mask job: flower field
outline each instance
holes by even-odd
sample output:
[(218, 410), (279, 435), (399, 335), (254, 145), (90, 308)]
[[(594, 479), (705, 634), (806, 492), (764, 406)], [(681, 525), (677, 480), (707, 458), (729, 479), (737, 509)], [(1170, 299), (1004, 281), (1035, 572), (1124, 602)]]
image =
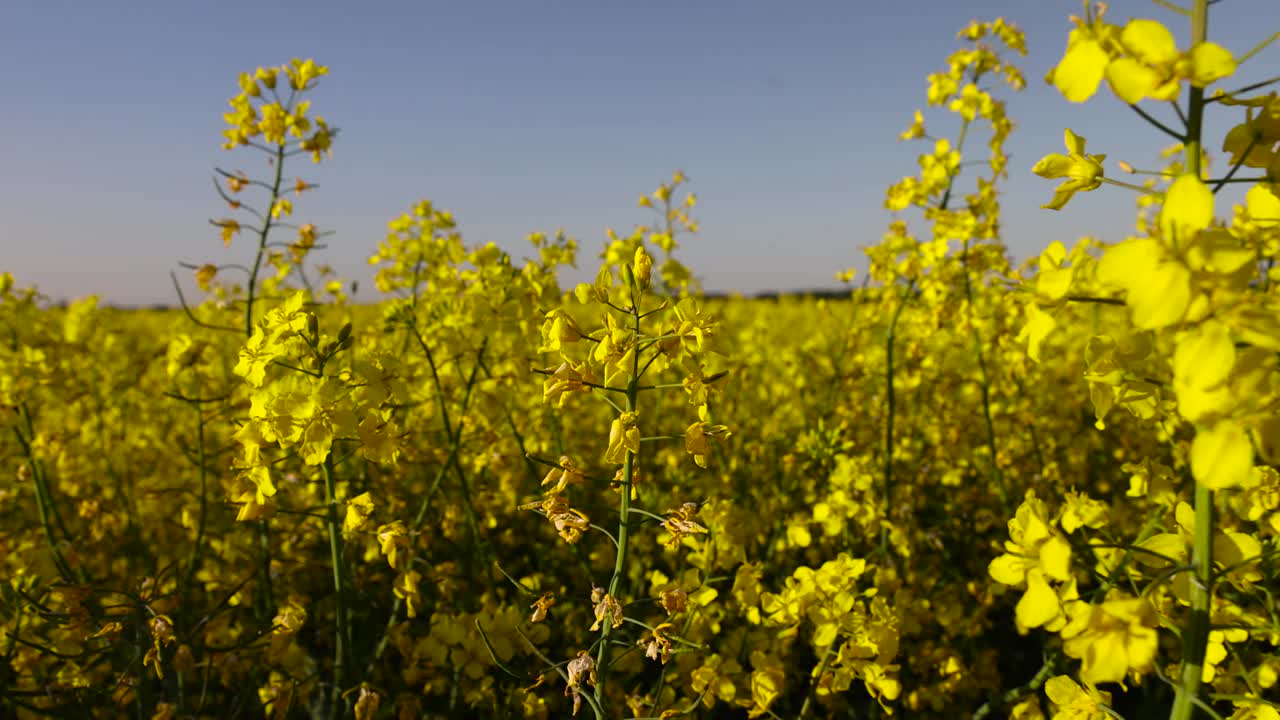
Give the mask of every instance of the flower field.
[[(1010, 96), (1023, 88), (1024, 35), (1005, 19), (964, 27), (901, 140), (921, 143), (917, 172), (889, 185), (884, 204), (894, 217), (860, 274), (834, 267), (848, 290), (832, 297), (706, 298), (680, 248), (698, 240), (697, 199), (680, 171), (640, 199), (634, 232), (607, 235), (598, 253), (562, 233), (532, 232), (520, 253), (464, 238), (465, 221), (427, 200), (412, 202), (370, 251), (380, 302), (349, 303), (344, 280), (320, 262), (326, 233), (304, 219), (323, 193), (304, 177), (341, 142), (310, 102), (328, 68), (306, 59), (242, 74), (226, 118), (225, 147), (261, 173), (214, 171), (225, 212), (211, 233), (239, 254), (236, 264), (185, 263), (200, 291), (169, 311), (109, 309), (90, 296), (60, 308), (8, 273), (0, 284), (0, 717), (135, 718), (871, 718), (1280, 720), (1280, 578), (1280, 289), (1280, 77), (1251, 85), (1232, 82), (1258, 48), (1224, 49), (1207, 36), (1208, 0), (1193, 0), (1186, 48), (1157, 20), (1110, 21), (1099, 3), (1074, 20), (1064, 55), (1048, 79), (1068, 102), (1124, 102), (1177, 143), (1149, 170), (1105, 164), (1108, 139), (1066, 135), (1035, 167), (1050, 213), (1086, 192), (1127, 192), (1136, 198), (1137, 229), (1120, 242), (1055, 242), (1029, 263), (1013, 265), (1000, 234)], [(561, 284), (569, 265), (599, 269), (592, 283)], [(1231, 119), (1226, 137), (1205, 136), (1207, 115)], [(1231, 207), (1216, 194), (1244, 187), (1244, 202)]]

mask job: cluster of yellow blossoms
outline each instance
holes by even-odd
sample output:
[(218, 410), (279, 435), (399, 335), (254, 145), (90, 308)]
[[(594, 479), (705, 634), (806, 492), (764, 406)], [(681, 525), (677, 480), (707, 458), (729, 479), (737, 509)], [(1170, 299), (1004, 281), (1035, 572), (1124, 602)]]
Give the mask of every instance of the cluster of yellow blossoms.
[[(1002, 92), (1026, 85), (1013, 59), (1028, 51), (1020, 30), (1002, 19), (966, 26), (944, 70), (929, 77), (925, 101), (943, 117), (918, 112), (900, 139), (926, 141), (916, 173), (888, 187), (889, 232), (869, 249), (868, 282), (840, 298), (707, 299), (676, 253), (699, 228), (683, 172), (639, 200), (651, 222), (605, 236), (594, 281), (562, 289), (559, 271), (578, 262), (579, 242), (562, 232), (530, 234), (531, 258), (464, 241), (458, 219), (426, 199), (411, 204), (369, 256), (381, 302), (352, 306), (330, 268), (310, 265), (324, 231), (293, 222), (293, 199), (316, 186), (283, 173), (290, 157), (328, 153), (336, 132), (310, 111), (310, 94), (328, 69), (307, 59), (242, 75), (227, 121), (226, 146), (269, 159), (267, 177), (218, 170), (216, 190), (238, 219), (214, 220), (229, 251), (252, 253), (248, 262), (188, 264), (204, 299), (174, 312), (116, 311), (88, 298), (62, 308), (0, 274), (0, 512), (10, 519), (0, 531), (0, 715), (23, 717), (467, 718), (880, 717), (1069, 720), (1151, 717), (1280, 720), (1276, 556), (1280, 525), (1280, 268), (1280, 102), (1269, 80), (1220, 90), (1249, 60), (1206, 40), (1208, 1), (1195, 0), (1187, 49), (1157, 20), (1106, 23), (1103, 6), (1086, 7), (1048, 81), (1077, 103), (1102, 85), (1179, 143), (1156, 172), (1119, 165), (1144, 183), (1118, 182), (1075, 132), (1034, 171), (1060, 182), (1048, 207), (1059, 210), (1107, 184), (1139, 192), (1137, 234), (1117, 242), (1054, 243), (1024, 267), (1013, 267), (1002, 242), (999, 197), (1010, 167), (1003, 147), (1014, 127)], [(1221, 106), (1245, 114), (1222, 141), (1228, 170), (1209, 173), (1204, 114)], [(1177, 104), (1179, 131), (1138, 103)], [(1225, 221), (1219, 191), (1248, 185)], [(986, 160), (965, 161), (981, 137)]]

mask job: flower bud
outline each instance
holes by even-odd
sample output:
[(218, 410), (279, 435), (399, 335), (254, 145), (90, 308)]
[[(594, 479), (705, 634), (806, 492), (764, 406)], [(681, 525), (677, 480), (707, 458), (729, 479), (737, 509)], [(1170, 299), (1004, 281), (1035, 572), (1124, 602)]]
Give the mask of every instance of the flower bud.
[(631, 270), (641, 289), (647, 289), (651, 281), (651, 274), (653, 263), (652, 258), (648, 255), (643, 246), (637, 248), (634, 258)]

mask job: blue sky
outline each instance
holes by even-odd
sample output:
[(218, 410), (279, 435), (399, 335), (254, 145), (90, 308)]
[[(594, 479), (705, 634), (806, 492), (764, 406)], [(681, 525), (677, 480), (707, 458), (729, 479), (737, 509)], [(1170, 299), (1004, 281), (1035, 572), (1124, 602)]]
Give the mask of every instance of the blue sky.
[[(1035, 254), (1050, 241), (1091, 233), (1117, 239), (1132, 227), (1133, 196), (1113, 187), (1075, 199), (1063, 214), (1040, 209), (1055, 184), (1031, 175), (1030, 168), (1043, 153), (1060, 152), (1064, 125), (1089, 138), (1089, 150), (1150, 167), (1162, 140), (1114, 98), (1071, 106), (1041, 79), (1061, 55), (1077, 3), (1070, 0), (722, 1), (428, 2), (80, 2), (8, 0), (0, 36), (0, 267), (57, 299), (93, 294), (119, 304), (174, 302), (168, 274), (179, 262), (245, 262), (253, 254), (245, 238), (225, 250), (208, 218), (226, 215), (210, 184), (213, 166), (262, 173), (261, 159), (250, 150), (221, 151), (222, 116), (239, 72), (309, 56), (332, 69), (313, 95), (313, 110), (342, 129), (332, 159), (317, 167), (304, 160), (292, 168), (323, 187), (298, 202), (295, 217), (336, 233), (317, 257), (362, 284), (361, 299), (374, 299), (366, 260), (393, 219), (422, 197), (455, 212), (468, 242), (495, 241), (519, 256), (527, 253), (526, 233), (563, 227), (580, 241), (582, 276), (592, 275), (605, 227), (624, 231), (648, 219), (634, 201), (680, 168), (691, 178), (703, 232), (685, 243), (682, 256), (710, 290), (751, 292), (833, 286), (837, 269), (866, 266), (862, 248), (877, 241), (891, 217), (882, 205), (884, 187), (913, 171), (925, 145), (895, 141), (924, 100), (925, 75), (942, 68), (957, 31), (972, 19), (1009, 18), (1028, 34), (1027, 90), (1009, 98), (1009, 113), (1019, 126), (1008, 146), (1012, 159), (1003, 200), (1005, 241), (1019, 259)], [(1280, 26), (1273, 0), (1229, 0), (1214, 6), (1210, 35), (1240, 54)], [(1115, 0), (1108, 18), (1156, 17), (1185, 33), (1183, 20), (1147, 1)], [(1262, 78), (1280, 66), (1280, 48), (1272, 47), (1245, 65), (1243, 78)], [(932, 130), (947, 132), (941, 113), (927, 116)], [(1209, 126), (1221, 134), (1225, 117)]]

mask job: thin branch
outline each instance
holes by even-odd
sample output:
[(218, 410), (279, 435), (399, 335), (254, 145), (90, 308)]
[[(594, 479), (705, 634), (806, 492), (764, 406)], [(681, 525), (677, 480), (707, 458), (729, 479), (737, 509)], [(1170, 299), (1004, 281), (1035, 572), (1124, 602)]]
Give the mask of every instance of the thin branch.
[(200, 320), (196, 317), (187, 303), (176, 276), (176, 273), (170, 273), (174, 288), (178, 295), (183, 309), (190, 320), (198, 326), (215, 330), (240, 333), (240, 329), (228, 326), (218, 325), (207, 323)]
[(1130, 102), (1129, 106), (1132, 110), (1152, 125), (1180, 142), (1185, 142), (1185, 135), (1172, 129), (1142, 109), (1136, 104)]

